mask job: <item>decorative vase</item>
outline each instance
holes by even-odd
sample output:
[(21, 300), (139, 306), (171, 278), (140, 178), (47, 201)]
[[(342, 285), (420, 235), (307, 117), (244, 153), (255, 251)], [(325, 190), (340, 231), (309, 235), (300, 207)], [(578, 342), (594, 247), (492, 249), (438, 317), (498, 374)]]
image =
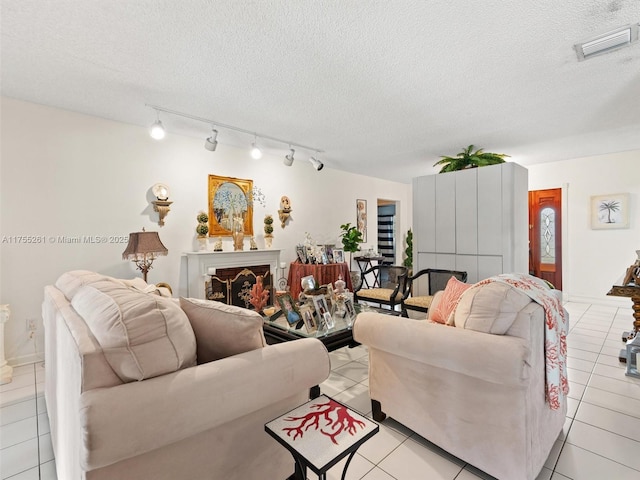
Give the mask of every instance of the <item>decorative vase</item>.
[(207, 237), (205, 236), (198, 236), (197, 238), (199, 246), (199, 250), (202, 251), (206, 251), (207, 249)]
[(264, 238), (265, 242), (265, 248), (270, 249), (272, 245), (273, 237), (272, 235), (265, 234)]
[(241, 231), (234, 231), (232, 234), (234, 249), (234, 251), (242, 251), (244, 248), (244, 233)]

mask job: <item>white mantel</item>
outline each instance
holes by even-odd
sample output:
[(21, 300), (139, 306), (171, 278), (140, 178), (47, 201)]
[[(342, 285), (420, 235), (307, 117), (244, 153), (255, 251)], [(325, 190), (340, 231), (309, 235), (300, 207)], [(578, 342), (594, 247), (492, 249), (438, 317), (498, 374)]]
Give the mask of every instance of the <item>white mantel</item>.
[(269, 265), (271, 274), (275, 276), (279, 263), (280, 250), (250, 250), (246, 251), (213, 252), (209, 251), (186, 252), (187, 260), (188, 290), (188, 297), (195, 298), (205, 299), (205, 279), (209, 274), (214, 273), (213, 269), (224, 268), (228, 268), (261, 265)]

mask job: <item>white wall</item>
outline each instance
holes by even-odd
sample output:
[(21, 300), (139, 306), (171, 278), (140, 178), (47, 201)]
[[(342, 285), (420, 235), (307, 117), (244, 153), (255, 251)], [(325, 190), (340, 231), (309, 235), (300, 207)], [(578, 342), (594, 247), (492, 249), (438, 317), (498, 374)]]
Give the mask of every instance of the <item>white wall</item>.
[[(168, 134), (162, 142), (152, 140), (144, 128), (6, 98), (1, 99), (0, 226), (0, 303), (11, 304), (12, 316), (6, 326), (5, 341), (7, 358), (14, 364), (30, 360), (42, 351), (42, 323), (40, 311), (44, 286), (53, 283), (62, 272), (74, 269), (87, 269), (122, 278), (140, 276), (132, 263), (120, 259), (127, 243), (85, 244), (64, 244), (50, 241), (48, 237), (87, 235), (128, 237), (128, 233), (145, 228), (149, 231), (157, 230), (170, 255), (156, 260), (148, 276), (151, 283), (166, 281), (174, 287), (174, 295), (186, 294), (186, 280), (182, 252), (196, 250), (195, 230), (197, 212), (207, 209), (208, 174), (252, 179), (266, 196), (267, 206), (255, 205), (254, 229), (258, 246), (263, 249), (262, 222), (266, 212), (275, 216), (273, 249), (281, 249), (281, 262), (295, 259), (295, 244), (303, 242), (306, 231), (319, 243), (337, 243), (341, 223), (355, 223), (357, 197), (367, 199), (369, 207), (368, 242), (363, 248), (376, 245), (376, 204), (378, 197), (400, 202), (398, 232), (405, 232), (411, 226), (411, 185), (345, 173), (327, 168), (318, 173), (301, 154), (291, 168), (283, 165), (281, 156), (266, 156), (258, 161), (251, 159), (248, 150), (219, 145), (215, 153), (203, 149), (204, 138), (193, 138)], [(159, 181), (170, 186), (172, 206), (164, 227), (159, 227), (151, 203), (150, 187)], [(293, 209), (289, 225), (283, 230), (279, 225), (277, 212), (281, 195), (290, 196)], [(25, 324), (28, 318), (36, 318), (39, 330), (34, 343), (28, 337)], [(39, 244), (15, 243), (14, 237), (23, 235), (41, 236), (46, 240)], [(224, 250), (232, 250), (230, 239), (224, 239)]]
[[(605, 296), (612, 285), (636, 259), (635, 250), (640, 249), (640, 213), (638, 209), (638, 199), (640, 195), (640, 151), (632, 151), (529, 166), (529, 190), (566, 187), (563, 197), (568, 202), (563, 205), (566, 235), (563, 239), (563, 289), (569, 300), (578, 301), (583, 300), (606, 304), (630, 306), (630, 299)], [(630, 192), (630, 229), (592, 230), (590, 224), (590, 196)]]

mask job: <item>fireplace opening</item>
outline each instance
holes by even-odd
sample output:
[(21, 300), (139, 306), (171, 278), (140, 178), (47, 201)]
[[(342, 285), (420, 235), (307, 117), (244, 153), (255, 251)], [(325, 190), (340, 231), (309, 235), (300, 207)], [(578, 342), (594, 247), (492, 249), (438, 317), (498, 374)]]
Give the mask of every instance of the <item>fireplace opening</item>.
[(209, 275), (205, 283), (205, 291), (207, 299), (254, 310), (255, 309), (249, 301), (252, 287), (256, 284), (258, 275), (263, 277), (263, 287), (269, 291), (270, 304), (273, 304), (274, 297), (272, 277), (269, 265), (255, 265), (257, 266), (241, 267), (218, 268), (215, 274)]

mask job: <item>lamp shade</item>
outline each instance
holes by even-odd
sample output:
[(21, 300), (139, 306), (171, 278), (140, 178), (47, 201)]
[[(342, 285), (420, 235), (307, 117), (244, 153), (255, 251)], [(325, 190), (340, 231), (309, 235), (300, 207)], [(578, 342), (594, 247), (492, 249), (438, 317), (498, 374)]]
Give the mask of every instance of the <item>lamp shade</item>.
[(162, 243), (157, 232), (138, 232), (130, 233), (128, 245), (122, 255), (124, 260), (142, 260), (168, 254), (168, 250)]

